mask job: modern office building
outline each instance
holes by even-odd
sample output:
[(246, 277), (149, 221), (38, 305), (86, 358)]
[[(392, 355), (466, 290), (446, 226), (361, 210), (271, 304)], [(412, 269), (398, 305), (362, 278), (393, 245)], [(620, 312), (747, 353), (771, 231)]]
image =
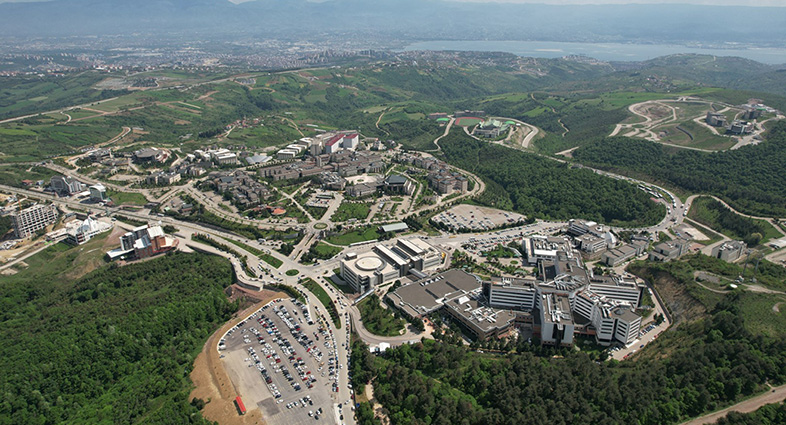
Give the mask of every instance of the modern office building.
[(57, 221), (58, 213), (57, 209), (52, 205), (37, 204), (23, 210), (11, 214), (12, 225), (17, 238), (26, 238), (32, 236), (36, 232)]
[(109, 258), (113, 260), (124, 256), (130, 259), (141, 259), (146, 258), (173, 250), (178, 246), (178, 241), (170, 236), (165, 235), (161, 225), (145, 225), (136, 228), (120, 237), (121, 247), (107, 253)]
[(746, 248), (745, 242), (741, 241), (729, 241), (713, 248), (712, 252), (712, 256), (728, 262), (734, 262), (742, 256)]
[(66, 242), (75, 245), (80, 245), (87, 242), (92, 238), (97, 235), (112, 229), (113, 225), (96, 220), (89, 216), (89, 217), (82, 222), (74, 226), (69, 226), (66, 232)]
[(441, 251), (419, 238), (398, 240), (393, 246), (379, 245), (374, 247), (372, 252), (359, 255), (352, 253), (347, 254), (341, 262), (341, 276), (356, 292), (363, 292), (393, 279), (406, 276), (411, 273), (418, 279), (427, 276), (423, 271), (437, 267), (442, 263), (443, 255)]
[(488, 301), (490, 306), (497, 308), (525, 311), (533, 310), (537, 305), (538, 294), (537, 293), (537, 281), (533, 279), (503, 278), (492, 278), (491, 281), (483, 281), (483, 294)]
[(407, 316), (414, 319), (419, 319), (438, 310), (444, 312), (458, 322), (467, 333), (481, 340), (491, 337), (500, 337), (506, 335), (512, 327), (517, 315), (511, 311), (489, 307), (482, 295), (482, 284), (479, 278), (461, 270), (453, 269), (436, 275), (427, 277), (405, 285), (386, 295), (387, 301)]
[(68, 196), (85, 191), (87, 187), (86, 185), (74, 178), (69, 176), (53, 176), (50, 180), (51, 189), (61, 196)]
[(540, 324), (541, 342), (545, 345), (572, 346), (573, 342), (575, 327), (573, 319), (570, 301), (568, 296), (554, 293), (546, 293), (541, 295), (539, 311), (540, 315)]
[(90, 196), (90, 200), (99, 202), (108, 200), (109, 198), (107, 195), (107, 190), (105, 186), (101, 184), (96, 184), (89, 187)]

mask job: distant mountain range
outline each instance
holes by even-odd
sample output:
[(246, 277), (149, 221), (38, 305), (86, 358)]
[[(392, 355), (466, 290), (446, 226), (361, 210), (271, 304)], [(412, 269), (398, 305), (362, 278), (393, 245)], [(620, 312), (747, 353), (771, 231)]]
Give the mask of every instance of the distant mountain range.
[(555, 5), (455, 2), (439, 0), (333, 0), (317, 3), (300, 0), (258, 0), (237, 4), (224, 0), (56, 0), (39, 3), (0, 3), (0, 35), (10, 37), (138, 34), (168, 36), (194, 35), (207, 39), (247, 36), (298, 38), (331, 35), (372, 34), (409, 40), (444, 39), (490, 39), (522, 40), (655, 42), (750, 43), (782, 46), (786, 40), (786, 8), (696, 6), (692, 5)]

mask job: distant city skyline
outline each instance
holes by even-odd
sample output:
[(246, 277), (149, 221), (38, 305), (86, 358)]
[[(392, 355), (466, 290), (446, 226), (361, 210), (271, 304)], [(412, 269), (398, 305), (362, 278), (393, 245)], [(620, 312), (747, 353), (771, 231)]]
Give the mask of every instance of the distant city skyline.
[[(614, 4), (618, 5), (627, 4), (684, 4), (724, 6), (742, 6), (765, 7), (786, 7), (786, 0), (448, 0), (446, 1), (483, 3), (507, 3), (530, 4), (569, 5), (574, 4), (589, 5)], [(50, 1), (52, 0), (0, 0), (0, 3), (33, 2)], [(255, 0), (227, 0), (236, 3), (242, 3)], [(327, 0), (308, 0), (315, 2), (323, 2)]]

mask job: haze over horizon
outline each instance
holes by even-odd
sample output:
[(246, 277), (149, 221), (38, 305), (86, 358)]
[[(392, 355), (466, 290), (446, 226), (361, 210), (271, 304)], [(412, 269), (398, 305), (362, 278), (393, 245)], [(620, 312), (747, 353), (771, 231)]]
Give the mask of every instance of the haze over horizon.
[[(506, 3), (529, 4), (568, 5), (572, 4), (577, 5), (612, 5), (617, 4), (621, 5), (626, 4), (687, 4), (717, 6), (740, 6), (763, 7), (786, 7), (786, 1), (782, 0), (690, 0), (686, 1), (668, 0), (446, 0), (451, 1), (469, 3)], [(0, 0), (0, 3), (14, 3), (33, 2), (54, 1), (52, 0)], [(256, 0), (227, 0), (233, 3), (238, 4)], [(325, 1), (327, 0), (310, 0), (316, 3)]]

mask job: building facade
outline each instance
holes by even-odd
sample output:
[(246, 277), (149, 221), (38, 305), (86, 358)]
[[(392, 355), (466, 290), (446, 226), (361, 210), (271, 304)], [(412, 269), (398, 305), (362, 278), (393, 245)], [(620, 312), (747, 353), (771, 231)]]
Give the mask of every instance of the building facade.
[(37, 204), (18, 212), (11, 214), (12, 224), (16, 238), (26, 238), (32, 236), (36, 232), (57, 221), (58, 213), (57, 209), (52, 205)]

